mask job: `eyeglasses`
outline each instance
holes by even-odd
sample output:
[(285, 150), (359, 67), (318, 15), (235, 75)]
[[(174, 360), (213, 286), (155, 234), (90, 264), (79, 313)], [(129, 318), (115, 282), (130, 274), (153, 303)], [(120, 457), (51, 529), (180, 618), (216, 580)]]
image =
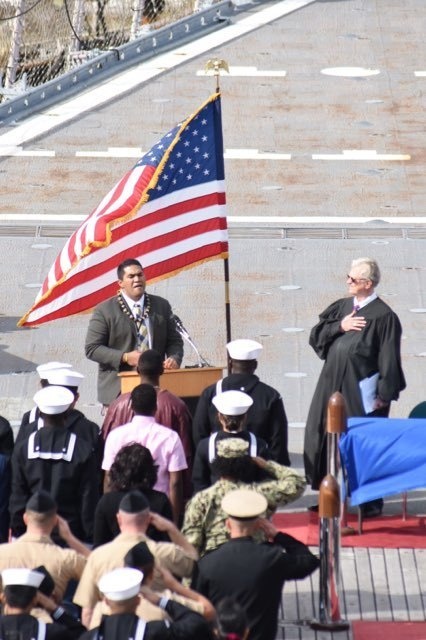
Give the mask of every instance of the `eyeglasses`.
[(357, 278), (359, 279), (354, 278), (348, 274), (347, 274), (346, 278), (350, 281), (351, 284), (359, 284), (359, 283), (364, 281), (368, 281), (370, 279), (364, 278)]

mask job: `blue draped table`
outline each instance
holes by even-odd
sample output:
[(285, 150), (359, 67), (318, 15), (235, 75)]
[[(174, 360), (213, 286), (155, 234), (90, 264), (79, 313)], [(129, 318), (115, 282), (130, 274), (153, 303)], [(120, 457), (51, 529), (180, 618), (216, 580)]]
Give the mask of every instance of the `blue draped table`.
[(351, 502), (353, 506), (388, 495), (426, 487), (426, 419), (410, 419), (374, 418), (349, 418), (348, 423), (348, 431), (340, 438), (340, 451), (343, 465), (346, 470), (351, 497)]

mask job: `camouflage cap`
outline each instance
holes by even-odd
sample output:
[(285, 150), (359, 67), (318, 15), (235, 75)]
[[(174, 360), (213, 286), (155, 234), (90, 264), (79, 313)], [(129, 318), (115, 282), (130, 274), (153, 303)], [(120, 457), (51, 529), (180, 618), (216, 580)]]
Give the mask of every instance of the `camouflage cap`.
[(217, 451), (217, 456), (224, 458), (236, 458), (245, 456), (249, 454), (249, 443), (241, 438), (227, 438), (222, 440), (217, 441), (216, 447)]

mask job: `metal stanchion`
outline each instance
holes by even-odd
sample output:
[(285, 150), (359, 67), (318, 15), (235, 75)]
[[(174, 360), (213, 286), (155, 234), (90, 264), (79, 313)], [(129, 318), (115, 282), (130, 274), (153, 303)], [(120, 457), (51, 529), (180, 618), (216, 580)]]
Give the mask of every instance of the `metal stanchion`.
[(336, 392), (329, 400), (327, 415), (327, 465), (328, 473), (320, 485), (319, 498), (319, 540), (320, 562), (319, 609), (319, 618), (311, 622), (311, 629), (337, 631), (349, 629), (349, 622), (341, 618), (340, 607), (340, 523), (341, 505), (339, 484), (337, 478), (341, 468), (339, 450), (338, 446), (340, 434), (346, 430), (346, 415), (344, 399), (340, 393)]
[[(346, 431), (347, 424), (345, 400), (340, 392), (336, 392), (330, 397), (327, 409), (327, 473), (332, 475), (337, 479), (342, 478), (342, 473), (339, 446), (340, 435)], [(355, 535), (356, 531), (353, 527), (348, 526), (347, 515), (346, 500), (344, 501), (342, 512), (341, 536)]]

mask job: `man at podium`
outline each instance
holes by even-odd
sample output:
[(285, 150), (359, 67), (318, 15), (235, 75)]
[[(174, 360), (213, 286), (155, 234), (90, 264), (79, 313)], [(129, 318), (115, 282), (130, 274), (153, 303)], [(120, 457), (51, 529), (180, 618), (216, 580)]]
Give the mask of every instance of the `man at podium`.
[(156, 349), (164, 360), (164, 369), (179, 368), (183, 357), (183, 340), (177, 329), (170, 304), (166, 299), (146, 293), (146, 280), (142, 266), (138, 260), (132, 258), (124, 261), (118, 266), (117, 273), (119, 290), (117, 295), (97, 306), (90, 321), (86, 338), (85, 351), (86, 357), (98, 363), (98, 400), (107, 407), (120, 393), (120, 381), (116, 374), (121, 371), (130, 371), (136, 367), (141, 352), (149, 348)]

